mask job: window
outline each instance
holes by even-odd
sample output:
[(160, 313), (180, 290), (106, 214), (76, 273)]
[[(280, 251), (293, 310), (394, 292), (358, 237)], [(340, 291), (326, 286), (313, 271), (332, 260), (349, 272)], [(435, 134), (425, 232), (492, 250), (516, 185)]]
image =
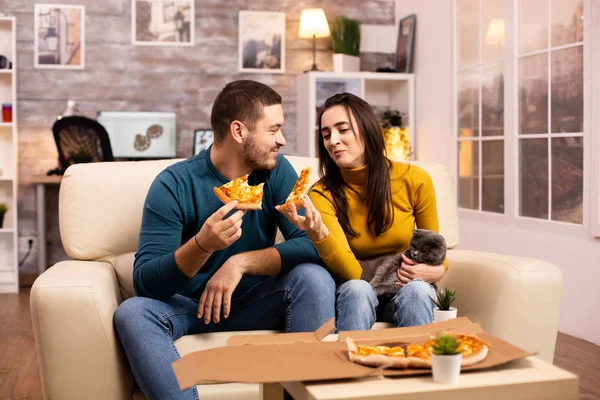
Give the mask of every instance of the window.
[(583, 0), (518, 0), (518, 38), (517, 43), (518, 81), (517, 85), (518, 119), (518, 141), (519, 161), (518, 166), (519, 216), (580, 224), (583, 222), (583, 123)]
[(457, 53), (456, 58), (456, 98), (458, 154), (458, 201), (461, 208), (498, 213), (504, 213), (504, 43), (505, 39), (504, 20), (504, 0), (456, 0)]
[[(501, 214), (505, 213), (505, 187), (511, 189), (506, 192), (507, 210), (511, 216), (563, 222), (581, 225), (583, 221), (584, 143), (584, 75), (583, 0), (455, 0), (456, 25), (456, 120), (458, 159), (457, 174), (459, 208)], [(512, 15), (505, 32), (504, 16)], [(507, 167), (505, 160), (515, 160)], [(505, 102), (508, 111), (505, 118)]]

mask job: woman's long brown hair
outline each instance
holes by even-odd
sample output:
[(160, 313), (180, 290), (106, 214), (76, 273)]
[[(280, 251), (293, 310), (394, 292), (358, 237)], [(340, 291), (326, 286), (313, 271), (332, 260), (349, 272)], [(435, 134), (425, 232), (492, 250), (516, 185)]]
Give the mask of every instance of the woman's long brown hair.
[(319, 117), (318, 146), (319, 172), (324, 189), (331, 192), (337, 217), (347, 237), (359, 235), (352, 227), (347, 212), (347, 201), (345, 190), (347, 186), (342, 177), (340, 169), (325, 148), (321, 133), (323, 113), (330, 108), (340, 105), (346, 109), (351, 124), (351, 114), (356, 120), (357, 126), (351, 126), (355, 136), (358, 128), (365, 146), (365, 162), (368, 166), (368, 175), (365, 190), (363, 194), (368, 211), (367, 225), (372, 234), (378, 236), (390, 228), (393, 220), (393, 209), (391, 199), (390, 169), (391, 163), (384, 155), (384, 142), (381, 126), (371, 106), (365, 101), (351, 93), (341, 93), (331, 97), (324, 103), (324, 108)]

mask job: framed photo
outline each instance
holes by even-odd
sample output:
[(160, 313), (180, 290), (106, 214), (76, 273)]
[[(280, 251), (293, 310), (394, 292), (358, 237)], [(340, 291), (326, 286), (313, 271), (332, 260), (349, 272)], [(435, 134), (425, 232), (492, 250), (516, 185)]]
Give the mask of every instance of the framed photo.
[(194, 0), (132, 0), (131, 22), (132, 32), (132, 41), (133, 45), (150, 46), (194, 46), (195, 12), (195, 4)]
[(413, 52), (415, 35), (416, 19), (416, 14), (412, 14), (400, 20), (399, 25), (397, 48), (394, 67), (398, 72), (407, 73), (412, 73), (412, 68)]
[(85, 69), (85, 6), (73, 5), (47, 4), (35, 4), (34, 9), (34, 68), (63, 69)]
[(207, 150), (209, 146), (213, 143), (214, 139), (213, 129), (196, 129), (194, 132), (194, 146), (193, 155), (198, 155), (202, 150)]
[(239, 11), (238, 44), (238, 68), (240, 72), (275, 73), (284, 73), (285, 65), (285, 13), (281, 12)]

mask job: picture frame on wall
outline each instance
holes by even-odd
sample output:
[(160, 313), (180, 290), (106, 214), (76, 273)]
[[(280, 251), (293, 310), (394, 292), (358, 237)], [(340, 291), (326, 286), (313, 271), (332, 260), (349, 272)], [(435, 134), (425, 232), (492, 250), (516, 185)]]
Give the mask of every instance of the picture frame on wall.
[(132, 44), (140, 46), (194, 46), (195, 19), (195, 4), (194, 0), (131, 0), (131, 16)]
[(202, 151), (208, 149), (210, 145), (214, 143), (214, 133), (213, 129), (196, 129), (194, 132), (194, 144), (193, 155), (197, 155)]
[(415, 38), (416, 18), (416, 14), (412, 14), (403, 18), (399, 21), (398, 38), (397, 43), (396, 54), (394, 60), (394, 69), (402, 73), (412, 73), (413, 51)]
[(238, 69), (240, 72), (263, 73), (285, 73), (285, 30), (286, 24), (284, 12), (239, 11), (238, 26)]
[(35, 4), (34, 9), (34, 68), (49, 69), (85, 69), (85, 7), (80, 5), (44, 4)]

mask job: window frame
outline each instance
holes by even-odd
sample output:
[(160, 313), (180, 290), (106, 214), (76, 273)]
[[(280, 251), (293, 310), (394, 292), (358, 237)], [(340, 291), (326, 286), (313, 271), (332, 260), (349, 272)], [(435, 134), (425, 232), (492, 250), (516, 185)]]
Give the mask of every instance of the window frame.
[[(459, 218), (468, 221), (509, 225), (521, 228), (563, 234), (579, 234), (584, 230), (594, 231), (596, 236), (600, 236), (600, 113), (592, 114), (592, 93), (591, 84), (594, 83), (595, 109), (600, 109), (600, 78), (593, 83), (591, 77), (592, 65), (590, 56), (592, 49), (592, 0), (584, 0), (584, 38), (583, 42), (584, 60), (583, 72), (584, 84), (584, 130), (583, 134), (584, 148), (583, 224), (578, 224), (520, 216), (519, 211), (519, 136), (518, 69), (519, 65), (518, 40), (518, 0), (504, 0), (505, 39), (504, 52), (504, 169), (504, 214), (458, 207)], [(453, 150), (451, 158), (455, 183), (455, 195), (458, 203), (459, 190), (458, 185), (459, 164), (458, 153), (458, 68), (457, 0), (453, 0), (452, 7), (453, 31)], [(595, 67), (600, 69), (600, 48), (595, 50)], [(594, 16), (600, 17), (600, 3), (594, 5)], [(600, 26), (593, 28), (593, 34), (600, 38)], [(590, 214), (590, 203), (598, 205)], [(557, 46), (544, 50), (548, 52), (564, 46)], [(592, 130), (597, 133), (597, 138), (592, 140)], [(594, 174), (592, 178), (592, 149), (593, 153)], [(547, 135), (554, 137), (562, 137), (556, 134)], [(481, 29), (479, 29), (479, 39), (481, 42)], [(600, 46), (600, 39), (595, 43)], [(480, 168), (482, 163), (480, 156)], [(592, 115), (594, 119), (592, 126)]]

